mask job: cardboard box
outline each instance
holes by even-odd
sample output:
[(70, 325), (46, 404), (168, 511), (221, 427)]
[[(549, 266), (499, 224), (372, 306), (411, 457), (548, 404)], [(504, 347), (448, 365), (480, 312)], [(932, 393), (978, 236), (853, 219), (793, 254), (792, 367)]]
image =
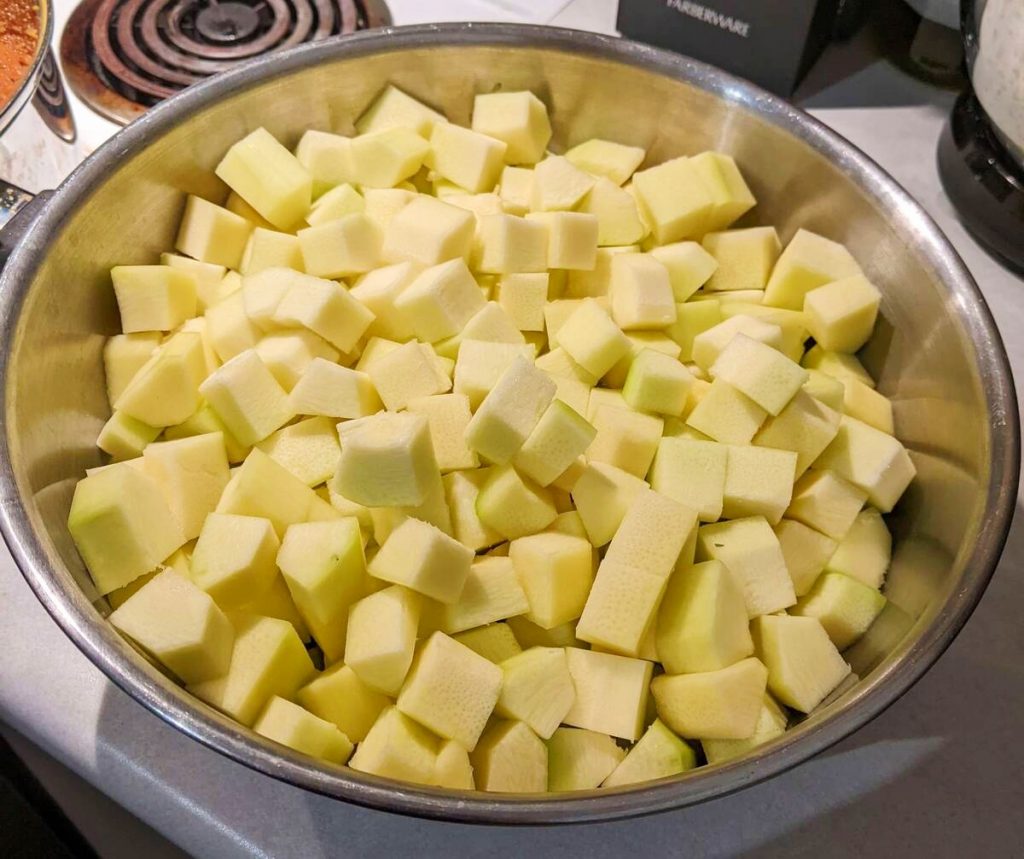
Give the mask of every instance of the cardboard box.
[(717, 66), (786, 97), (793, 92), (802, 77), (829, 41), (840, 0), (620, 0), (617, 22), (618, 29), (625, 36), (675, 51)]

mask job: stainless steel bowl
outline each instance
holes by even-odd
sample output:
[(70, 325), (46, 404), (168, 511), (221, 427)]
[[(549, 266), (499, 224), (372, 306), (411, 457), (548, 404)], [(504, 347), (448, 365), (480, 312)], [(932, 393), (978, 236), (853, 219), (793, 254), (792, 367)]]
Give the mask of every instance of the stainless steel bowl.
[[(906, 691), (942, 653), (972, 612), (997, 562), (1011, 518), (1019, 468), (1018, 418), (1011, 374), (994, 322), (970, 274), (929, 217), (888, 175), (851, 145), (781, 99), (700, 63), (633, 43), (570, 31), (523, 26), (465, 24), (387, 30), (285, 51), (188, 90), (146, 114), (88, 159), (32, 218), (19, 218), (20, 240), (0, 278), (1, 368), (4, 423), (0, 451), (0, 525), (14, 556), (39, 599), (80, 649), (121, 688), (163, 719), (211, 748), (266, 774), (333, 797), (397, 812), (454, 820), (505, 823), (579, 822), (635, 815), (686, 805), (742, 788), (795, 765), (863, 725)], [(147, 263), (172, 244), (186, 192), (214, 197), (224, 192), (211, 171), (229, 144), (261, 124), (291, 145), (307, 127), (351, 131), (353, 120), (389, 80), (466, 123), (474, 92), (530, 88), (551, 106), (557, 148), (597, 135), (644, 146), (651, 162), (712, 147), (737, 156), (760, 202), (749, 222), (776, 224), (786, 240), (801, 225), (846, 243), (884, 293), (883, 321), (862, 356), (894, 403), (898, 432), (911, 448), (920, 475), (891, 520), (898, 541), (887, 590), (892, 605), (851, 656), (861, 680), (786, 734), (740, 760), (634, 788), (537, 797), (458, 793), (420, 788), (321, 764), (272, 744), (194, 699), (149, 666), (108, 626), (64, 525), (72, 489), (85, 468), (100, 462), (93, 440), (107, 414), (101, 366), (102, 340), (118, 328), (108, 269), (115, 263)]]

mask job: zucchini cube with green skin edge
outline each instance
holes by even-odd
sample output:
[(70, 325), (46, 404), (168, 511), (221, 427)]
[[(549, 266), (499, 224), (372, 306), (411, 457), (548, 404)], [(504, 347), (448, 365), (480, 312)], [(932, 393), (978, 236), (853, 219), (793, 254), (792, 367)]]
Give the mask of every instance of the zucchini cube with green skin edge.
[(656, 703), (658, 716), (672, 731), (684, 737), (719, 739), (743, 739), (753, 734), (757, 724), (768, 680), (768, 670), (757, 658), (749, 657), (719, 670), (676, 675), (662, 674), (651, 682), (651, 691)]
[(244, 445), (252, 445), (262, 440), (295, 417), (287, 395), (253, 348), (232, 358), (207, 378), (199, 387), (199, 392), (204, 397), (237, 440)]
[(454, 603), (461, 593), (473, 559), (473, 552), (434, 526), (416, 519), (408, 518), (392, 531), (368, 567), (371, 576), (402, 585), (444, 603)]
[(386, 695), (396, 695), (402, 687), (413, 659), (416, 635), (422, 600), (421, 596), (404, 587), (394, 585), (369, 595), (354, 603), (350, 608), (346, 641), (344, 652), (346, 662), (366, 685)]
[(470, 757), (473, 768), (476, 788), (483, 791), (521, 793), (542, 793), (548, 789), (548, 750), (544, 742), (522, 721), (499, 720), (494, 722), (484, 732)]
[(442, 632), (435, 632), (420, 648), (398, 696), (397, 703), (398, 709), (441, 736), (455, 741), (468, 751), (472, 752), (497, 702), (502, 682), (502, 669)]
[(565, 653), (576, 694), (573, 705), (563, 720), (564, 724), (631, 741), (638, 739), (642, 733), (653, 664), (645, 660), (571, 647), (567, 647)]
[(336, 491), (355, 502), (371, 507), (417, 506), (424, 503), (432, 486), (436, 483), (438, 471), (426, 418), (420, 415), (384, 412), (361, 420), (359, 425), (346, 432), (342, 439), (342, 452), (332, 484)]
[(492, 556), (477, 559), (471, 567), (458, 601), (450, 605), (434, 604), (439, 610), (438, 625), (442, 631), (452, 635), (490, 623), (522, 615), (529, 610), (529, 603), (516, 575), (512, 562), (508, 557)]
[(550, 403), (522, 446), (513, 458), (512, 463), (518, 470), (542, 486), (548, 486), (562, 474), (581, 455), (585, 453), (597, 435), (597, 429), (561, 400), (555, 399)]
[(151, 331), (169, 331), (176, 328), (186, 320), (196, 315), (196, 282), (193, 276), (177, 268), (163, 265), (141, 265), (137, 266), (116, 266), (111, 269), (111, 277), (120, 315), (122, 332), (126, 334)]
[(737, 333), (719, 355), (708, 371), (713, 378), (723, 380), (750, 398), (771, 415), (778, 415), (807, 380), (807, 371), (771, 347), (742, 333)]
[(889, 565), (892, 552), (892, 538), (881, 514), (873, 508), (866, 508), (860, 512), (851, 527), (826, 563), (826, 570), (849, 576), (872, 588), (880, 588)]
[(556, 730), (548, 741), (548, 790), (556, 792), (596, 789), (624, 759), (625, 753), (610, 736), (579, 728), (563, 727)]
[(819, 287), (846, 277), (861, 274), (860, 267), (846, 248), (839, 244), (807, 230), (800, 229), (789, 242), (776, 263), (765, 289), (765, 304), (801, 311), (806, 294)]
[(438, 737), (391, 705), (382, 712), (354, 753), (348, 764), (352, 769), (380, 776), (423, 784), (432, 784), (437, 758), (441, 743)]
[(885, 606), (886, 598), (876, 590), (853, 578), (837, 573), (827, 572), (820, 576), (809, 591), (789, 612), (794, 615), (817, 618), (838, 650), (845, 650), (865, 633)]
[(301, 640), (292, 625), (286, 621), (239, 612), (228, 615), (235, 629), (235, 643), (227, 673), (217, 678), (190, 685), (186, 689), (202, 700), (247, 726), (252, 726), (267, 701), (274, 696), (289, 698), (315, 674), (315, 669)]
[(528, 600), (529, 610), (526, 614), (527, 619), (546, 629), (556, 627), (580, 617), (593, 583), (595, 573), (592, 545), (583, 537), (557, 533), (537, 533), (514, 540), (509, 544), (509, 556), (520, 584)]
[(849, 416), (843, 416), (837, 435), (815, 462), (816, 468), (830, 470), (867, 493), (868, 501), (884, 514), (891, 511), (916, 474), (916, 469), (906, 449), (897, 439)]
[(263, 128), (259, 128), (232, 146), (215, 169), (215, 173), (261, 215), (281, 230), (287, 230), (300, 221), (309, 209), (312, 197), (312, 178), (296, 157)]
[(450, 509), (453, 532), (453, 536), (462, 544), (475, 552), (495, 545), (501, 542), (503, 538), (499, 532), (482, 522), (476, 512), (476, 504), (480, 489), (488, 477), (490, 469), (482, 468), (470, 470), (457, 471), (444, 475), (443, 480), (446, 502)]
[(202, 337), (199, 333), (182, 331), (174, 335), (153, 353), (147, 361), (136, 373), (115, 401), (115, 410), (151, 426), (163, 427), (175, 425), (184, 421), (199, 408), (201, 402), (200, 391), (207, 373)]
[(757, 654), (768, 669), (768, 684), (773, 696), (782, 703), (805, 714), (813, 711), (850, 673), (850, 666), (845, 662), (819, 621), (812, 617), (765, 615), (756, 619), (751, 628)]
[(542, 158), (552, 133), (546, 106), (530, 91), (482, 93), (475, 96), (472, 117), (472, 130), (502, 141), (508, 146), (504, 158), (508, 164), (534, 164)]
[[(401, 204), (388, 217), (383, 229), (384, 238), (381, 252), (386, 262), (408, 261), (425, 266), (434, 266), (449, 260), (468, 258), (474, 237), (476, 219), (473, 213), (425, 195), (411, 195), (400, 199), (379, 201), (390, 205)], [(371, 203), (375, 205), (379, 202), (367, 193), (367, 215), (372, 218)]]
[(188, 195), (175, 242), (175, 249), (193, 259), (205, 263), (236, 269), (240, 266), (247, 243), (254, 229), (254, 224), (238, 214), (194, 195)]
[(465, 437), (469, 447), (491, 462), (501, 465), (509, 462), (524, 444), (554, 398), (555, 386), (546, 373), (536, 368), (531, 360), (521, 356), (516, 356), (477, 409), (466, 430)]
[(801, 597), (809, 591), (837, 549), (836, 541), (799, 521), (783, 518), (774, 528), (797, 597)]
[(718, 266), (705, 285), (705, 289), (711, 292), (745, 290), (763, 290), (781, 251), (781, 244), (774, 227), (755, 227), (743, 229), (707, 233), (702, 240), (702, 247), (716, 259)]
[(686, 438), (666, 437), (661, 439), (648, 476), (652, 489), (697, 510), (701, 522), (716, 522), (722, 514), (729, 447), (715, 442), (693, 440)]
[(343, 518), (334, 521), (299, 523), (289, 526), (277, 556), (277, 562), (296, 606), (328, 660), (332, 662), (339, 660), (344, 652), (350, 607), (363, 596), (363, 580), (366, 568), (358, 520), (354, 518)]
[(153, 427), (123, 413), (115, 410), (103, 427), (97, 437), (96, 444), (99, 449), (109, 454), (113, 463), (134, 459), (141, 456), (145, 448), (153, 442), (161, 432), (161, 427)]
[(694, 378), (678, 360), (652, 349), (642, 349), (633, 361), (623, 387), (623, 396), (632, 408), (641, 412), (654, 412), (660, 414), (678, 416), (683, 413)]
[(364, 684), (350, 667), (337, 662), (296, 692), (297, 703), (318, 717), (333, 724), (353, 742), (361, 743), (379, 716), (390, 704), (390, 699)]
[(123, 462), (88, 476), (76, 485), (68, 518), (68, 528), (100, 596), (127, 585), (154, 569), (184, 542), (183, 536), (158, 483), (151, 476)]
[(796, 603), (796, 597), (778, 539), (763, 516), (752, 517), (700, 526), (697, 532), (697, 560), (719, 560), (728, 568), (743, 591), (748, 617), (753, 618), (788, 608)]
[[(598, 247), (611, 247), (631, 245), (642, 240), (647, 235), (647, 228), (641, 219), (635, 198), (628, 192), (606, 177), (599, 176), (590, 190), (577, 207), (578, 212), (595, 217), (597, 221), (596, 242)], [(593, 256), (593, 263), (584, 270), (591, 271), (596, 265), (596, 252)]]
[(654, 332), (632, 332), (626, 336), (631, 342), (631, 352), (619, 361), (602, 377), (601, 382), (605, 387), (615, 389), (622, 389), (634, 361), (641, 351), (651, 350), (677, 360), (681, 352), (681, 347), (672, 339), (660, 331)]
[(656, 646), (658, 659), (669, 674), (678, 674), (719, 670), (753, 654), (754, 648), (749, 632), (747, 612), (742, 592), (727, 567), (719, 561), (710, 561), (677, 569), (671, 577), (659, 608), (656, 631)]
[(253, 727), (255, 732), (302, 753), (337, 764), (344, 764), (352, 753), (353, 745), (349, 738), (333, 724), (318, 717), (298, 705), (276, 696), (269, 701)]
[(754, 732), (750, 737), (739, 740), (729, 740), (702, 738), (701, 745), (709, 764), (715, 764), (736, 758), (759, 745), (784, 734), (788, 723), (788, 716), (767, 693), (764, 698)]
[(157, 574), (118, 607), (108, 618), (112, 625), (135, 642), (185, 683), (194, 683), (218, 677), (227, 671), (234, 642), (234, 630), (227, 618), (210, 596), (194, 585), (190, 579), (171, 569), (165, 569)]
[(602, 787), (618, 787), (676, 775), (697, 767), (696, 755), (692, 747), (669, 730), (661, 720), (656, 719), (603, 783)]
[(499, 664), (523, 651), (511, 629), (507, 623), (497, 622), (474, 628), (454, 635), (454, 639), (495, 664)]
[(542, 487), (520, 474), (512, 465), (494, 467), (479, 492), (476, 503), (476, 511), (480, 521), (509, 539), (514, 539), (542, 531), (556, 518), (557, 512), (551, 492), (548, 488)]
[(205, 520), (191, 560), (192, 580), (221, 605), (234, 608), (243, 606), (269, 587), (277, 574), (276, 560), (280, 544), (270, 519), (219, 513), (211, 513)]

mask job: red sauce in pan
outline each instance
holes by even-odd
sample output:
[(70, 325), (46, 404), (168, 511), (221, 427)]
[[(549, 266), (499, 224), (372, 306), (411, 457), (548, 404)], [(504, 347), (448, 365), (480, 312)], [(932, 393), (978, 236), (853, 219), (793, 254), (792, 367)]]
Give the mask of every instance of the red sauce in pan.
[(40, 25), (41, 19), (38, 0), (0, 0), (0, 110), (12, 99), (33, 63), (40, 37)]

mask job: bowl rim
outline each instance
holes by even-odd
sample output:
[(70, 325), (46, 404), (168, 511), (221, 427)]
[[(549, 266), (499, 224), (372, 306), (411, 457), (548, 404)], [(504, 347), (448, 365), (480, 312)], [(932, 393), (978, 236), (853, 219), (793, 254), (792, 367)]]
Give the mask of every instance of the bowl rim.
[[(659, 812), (723, 796), (783, 772), (843, 739), (901, 697), (949, 646), (977, 604), (998, 562), (1014, 511), (1020, 460), (1019, 418), (1010, 365), (991, 312), (963, 261), (928, 214), (881, 168), (856, 147), (801, 110), (750, 83), (684, 56), (616, 37), (537, 25), (459, 23), (390, 27), (296, 47), (258, 59), (192, 87), (153, 108), (108, 141), (74, 170), (25, 230), (0, 277), (0, 530), (21, 572), (47, 611), (73, 642), (113, 683), (164, 721), (210, 748), (255, 770), (304, 789), (371, 808), (427, 818), (472, 823), (531, 825), (611, 820)], [(54, 571), (24, 504), (10, 454), (7, 424), (8, 368), (21, 305), (50, 240), (123, 157), (131, 157), (192, 114), (247, 89), (333, 59), (421, 48), (457, 48), (462, 46), (524, 48), (581, 53), (680, 80), (758, 114), (760, 118), (788, 132), (843, 169), (867, 196), (886, 212), (907, 243), (942, 283), (976, 352), (991, 425), (990, 481), (977, 536), (958, 586), (927, 628), (898, 648), (857, 687), (857, 700), (843, 710), (832, 706), (753, 753), (735, 761), (636, 786), (574, 794), (508, 795), (451, 791), (422, 787), (322, 764), (261, 737), (192, 697), (134, 654), (78, 588), (66, 589), (68, 570)]]

